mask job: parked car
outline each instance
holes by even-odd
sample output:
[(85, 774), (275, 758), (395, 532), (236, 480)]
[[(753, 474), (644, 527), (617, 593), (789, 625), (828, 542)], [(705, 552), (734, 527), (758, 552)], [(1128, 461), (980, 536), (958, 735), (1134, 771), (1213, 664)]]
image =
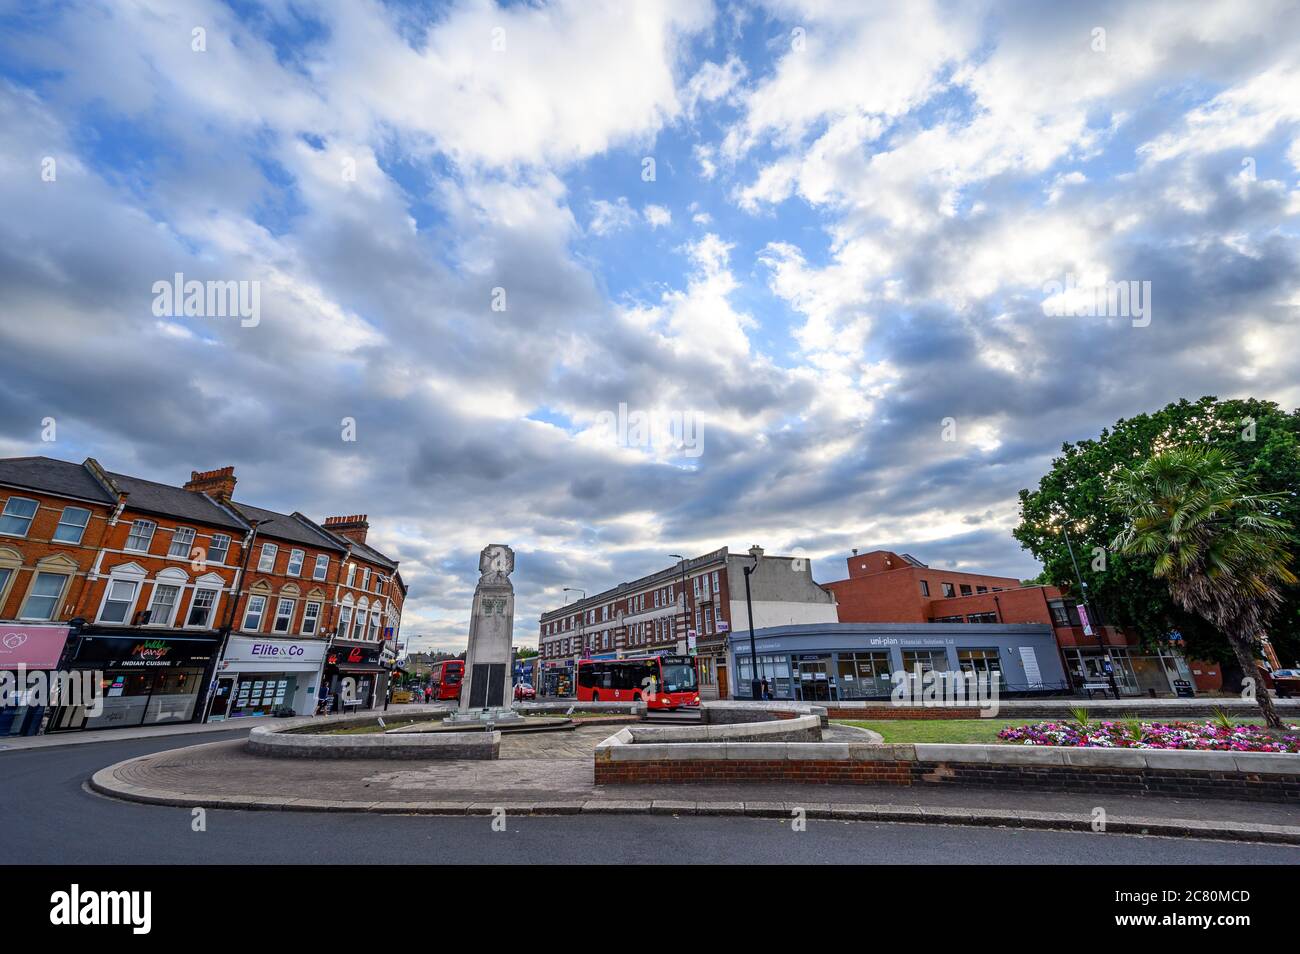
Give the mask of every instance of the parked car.
[(515, 701), (528, 700), (534, 700), (536, 697), (536, 693), (533, 687), (527, 683), (517, 683), (514, 688), (514, 697)]

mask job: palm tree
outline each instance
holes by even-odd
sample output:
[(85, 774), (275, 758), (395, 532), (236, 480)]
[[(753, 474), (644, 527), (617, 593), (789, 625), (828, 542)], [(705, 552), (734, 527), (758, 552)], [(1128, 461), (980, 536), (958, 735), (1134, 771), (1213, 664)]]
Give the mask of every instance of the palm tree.
[(1253, 481), (1240, 473), (1231, 457), (1219, 449), (1187, 446), (1169, 448), (1113, 476), (1107, 498), (1126, 517), (1127, 525), (1114, 541), (1116, 551), (1155, 556), (1154, 575), (1167, 581), (1172, 600), (1187, 611), (1201, 616), (1228, 638), (1244, 674), (1254, 679), (1256, 698), (1269, 728), (1283, 727), (1255, 662), (1269, 618), (1281, 602), (1280, 585), (1297, 581), (1289, 568), (1290, 556), (1284, 548), (1291, 525), (1270, 513), (1282, 494), (1252, 494)]

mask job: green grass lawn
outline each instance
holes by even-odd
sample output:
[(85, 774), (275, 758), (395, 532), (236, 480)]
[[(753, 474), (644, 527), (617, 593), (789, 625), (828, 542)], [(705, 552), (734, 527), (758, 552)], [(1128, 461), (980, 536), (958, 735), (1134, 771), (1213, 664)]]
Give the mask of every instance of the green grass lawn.
[(981, 744), (998, 743), (997, 732), (1006, 727), (1024, 724), (1024, 720), (1009, 721), (1001, 719), (964, 719), (942, 720), (916, 719), (910, 720), (842, 721), (846, 724), (874, 731), (880, 734), (886, 743), (977, 743)]
[[(1004, 728), (1045, 720), (1005, 719), (991, 718), (987, 719), (955, 719), (951, 720), (929, 719), (863, 721), (834, 720), (841, 723), (871, 730), (880, 734), (886, 743), (944, 743), (1005, 744), (997, 737), (997, 733)], [(1238, 724), (1263, 725), (1262, 719), (1247, 718), (1234, 720)]]

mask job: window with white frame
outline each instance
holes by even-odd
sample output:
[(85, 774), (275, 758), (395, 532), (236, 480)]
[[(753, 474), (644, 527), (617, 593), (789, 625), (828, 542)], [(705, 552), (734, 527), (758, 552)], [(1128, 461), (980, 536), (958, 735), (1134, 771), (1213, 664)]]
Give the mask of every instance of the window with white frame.
[(370, 640), (378, 641), (381, 627), (381, 610), (377, 608), (371, 611)]
[(217, 589), (203, 588), (196, 588), (193, 593), (186, 621), (186, 627), (209, 628), (216, 603), (218, 594)]
[(295, 606), (295, 601), (290, 598), (279, 598), (273, 624), (273, 632), (280, 633), (289, 633)]
[(309, 601), (305, 605), (302, 627), (301, 631), (303, 635), (314, 635), (317, 631), (322, 604), (318, 601)]
[(125, 546), (126, 550), (142, 552), (147, 552), (157, 526), (155, 522), (147, 519), (138, 519), (133, 521)]
[(160, 626), (170, 626), (173, 620), (180, 589), (177, 585), (159, 583), (154, 586), (149, 609), (149, 625)]
[(38, 572), (19, 615), (22, 620), (51, 620), (55, 617), (60, 599), (69, 577), (64, 574), (48, 572)]
[(360, 640), (365, 638), (365, 630), (368, 613), (368, 604), (364, 599), (357, 607), (355, 616), (353, 622), (352, 634), (351, 638)]
[(305, 551), (296, 548), (291, 550), (290, 556), (286, 572), (290, 576), (299, 576), (301, 572), (302, 567), (305, 557)]
[(228, 554), (231, 537), (224, 534), (214, 534), (206, 556), (206, 563), (221, 565), (225, 563)]
[(362, 589), (369, 589), (371, 578), (371, 571), (368, 567), (363, 569)]
[(357, 568), (355, 563), (349, 563), (347, 569), (346, 586), (350, 587), (354, 586)]
[(105, 600), (101, 610), (99, 620), (105, 623), (123, 623), (127, 621), (135, 601), (138, 583), (133, 580), (111, 579), (108, 585)]
[(91, 514), (89, 509), (69, 506), (64, 509), (52, 538), (54, 541), (73, 544), (80, 544)]
[(337, 631), (338, 636), (345, 638), (348, 634), (350, 624), (353, 610), (352, 606), (348, 604), (343, 604), (340, 609)]
[(189, 559), (196, 535), (196, 531), (192, 528), (184, 527), (177, 527), (172, 532), (172, 539), (168, 552), (168, 556), (174, 558)]
[(3, 512), (0, 516), (0, 534), (25, 537), (38, 510), (38, 504), (36, 500), (18, 497), (10, 497), (6, 502)]
[(325, 554), (319, 554), (316, 558), (313, 574), (313, 579), (319, 581), (325, 580), (327, 576), (329, 563), (329, 557)]
[(262, 595), (253, 595), (249, 597), (242, 629), (255, 632), (260, 630), (266, 607), (266, 597)]

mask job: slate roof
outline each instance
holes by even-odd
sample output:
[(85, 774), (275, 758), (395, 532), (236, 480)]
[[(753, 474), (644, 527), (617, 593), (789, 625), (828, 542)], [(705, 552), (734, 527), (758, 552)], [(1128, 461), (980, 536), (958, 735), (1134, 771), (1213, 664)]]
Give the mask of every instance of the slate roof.
[(246, 532), (249, 526), (236, 515), (218, 504), (207, 495), (172, 486), (112, 472), (107, 475), (128, 495), (127, 508), (223, 527)]
[(40, 456), (0, 459), (0, 484), (116, 505), (118, 498), (108, 492), (84, 465)]
[(351, 547), (354, 554), (362, 558), (391, 570), (395, 570), (398, 564), (369, 545), (358, 542), (342, 535), (327, 530), (327, 532), (342, 544)]
[(230, 505), (248, 520), (270, 521), (269, 525), (259, 529), (259, 536), (299, 543), (318, 548), (341, 550), (342, 546), (334, 535), (322, 530), (318, 530), (301, 514), (284, 514), (238, 502), (232, 501)]
[[(128, 495), (127, 508), (244, 532), (250, 528), (249, 520), (272, 521), (260, 535), (324, 549), (341, 550), (350, 546), (354, 554), (389, 570), (396, 570), (397, 563), (372, 547), (327, 530), (300, 513), (284, 514), (236, 501), (224, 506), (210, 496), (180, 487), (106, 471), (107, 477)], [(0, 459), (0, 485), (117, 505), (117, 496), (105, 488), (86, 465), (40, 456)]]

